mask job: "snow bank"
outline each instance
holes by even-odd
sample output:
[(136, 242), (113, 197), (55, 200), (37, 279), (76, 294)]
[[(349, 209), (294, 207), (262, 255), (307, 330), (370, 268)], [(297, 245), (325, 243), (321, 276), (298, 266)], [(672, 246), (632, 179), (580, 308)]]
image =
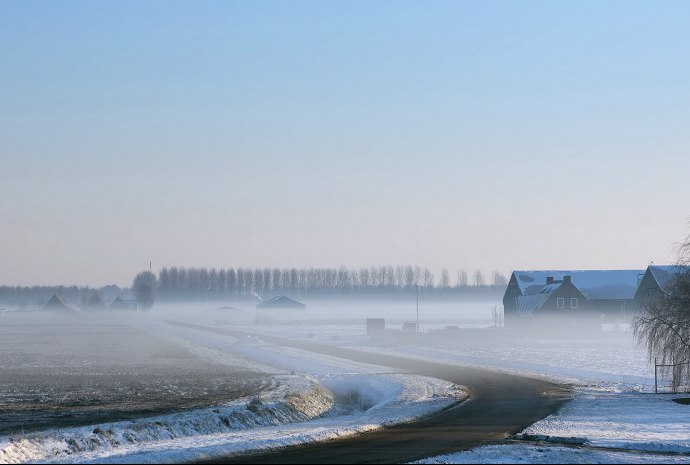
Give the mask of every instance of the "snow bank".
[(136, 420), (115, 422), (93, 427), (72, 428), (32, 434), (21, 437), (0, 438), (0, 463), (14, 463), (50, 459), (64, 460), (68, 455), (95, 453), (104, 456), (115, 453), (120, 449), (165, 440), (202, 435), (215, 434), (252, 428), (259, 426), (276, 425), (307, 420), (322, 415), (334, 407), (333, 394), (309, 378), (293, 376), (274, 377), (275, 385), (261, 396), (233, 402), (226, 406), (193, 410), (185, 412)]
[(313, 378), (301, 376), (278, 376), (275, 386), (260, 398), (243, 399), (222, 407), (209, 408), (143, 419), (36, 433), (17, 438), (0, 438), (0, 462), (15, 463), (28, 461), (48, 463), (77, 463), (102, 462), (135, 463), (188, 462), (255, 450), (333, 439), (374, 430), (389, 425), (412, 421), (450, 406), (467, 397), (465, 389), (449, 382), (417, 376), (398, 374), (335, 374), (324, 378), (321, 385)]

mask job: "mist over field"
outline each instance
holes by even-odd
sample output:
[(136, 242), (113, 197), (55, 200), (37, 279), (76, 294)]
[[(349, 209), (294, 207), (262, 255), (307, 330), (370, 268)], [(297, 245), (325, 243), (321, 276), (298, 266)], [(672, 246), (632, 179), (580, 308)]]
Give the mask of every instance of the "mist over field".
[(399, 0), (67, 1), (1, 0), (0, 15), (0, 463), (465, 463), (482, 462), (685, 463), (690, 459), (690, 239), (688, 232), (690, 117), (690, 2)]

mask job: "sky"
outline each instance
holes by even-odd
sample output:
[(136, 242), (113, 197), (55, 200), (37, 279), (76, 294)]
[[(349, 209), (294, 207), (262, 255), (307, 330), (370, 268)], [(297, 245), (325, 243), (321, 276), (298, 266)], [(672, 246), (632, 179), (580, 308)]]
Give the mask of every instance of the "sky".
[(0, 285), (129, 285), (136, 273), (150, 266), (263, 267), (359, 266), (411, 264), (439, 268), (509, 272), (513, 269), (635, 269), (676, 260), (674, 244), (687, 236), (690, 213), (690, 3), (675, 1), (288, 1), (117, 1), (0, 1)]

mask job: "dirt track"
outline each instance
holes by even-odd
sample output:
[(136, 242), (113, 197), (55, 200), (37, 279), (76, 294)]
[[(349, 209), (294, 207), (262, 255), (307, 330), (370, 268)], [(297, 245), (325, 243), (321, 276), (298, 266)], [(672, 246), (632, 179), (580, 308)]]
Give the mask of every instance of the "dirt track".
[[(404, 463), (435, 455), (468, 449), (480, 445), (499, 442), (554, 412), (569, 398), (569, 391), (564, 387), (544, 381), (479, 369), (416, 361), (398, 356), (375, 354), (323, 344), (291, 341), (286, 339), (260, 335), (266, 341), (357, 361), (399, 368), (423, 375), (444, 379), (470, 388), (471, 398), (463, 403), (420, 421), (346, 439), (287, 448), (269, 452), (223, 458), (209, 463)], [(236, 331), (196, 325), (180, 324), (220, 334), (239, 336), (244, 334)]]

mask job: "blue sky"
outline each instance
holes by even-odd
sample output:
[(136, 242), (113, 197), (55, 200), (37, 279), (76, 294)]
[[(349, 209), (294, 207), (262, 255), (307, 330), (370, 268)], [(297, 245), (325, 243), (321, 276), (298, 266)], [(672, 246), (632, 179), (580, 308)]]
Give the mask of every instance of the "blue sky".
[(683, 2), (403, 2), (152, 2), (0, 2), (0, 211), (6, 220), (0, 230), (0, 284), (125, 284), (152, 259), (154, 266), (356, 266), (407, 263), (440, 268), (509, 272), (513, 268), (636, 268), (674, 260), (672, 245), (687, 234), (690, 162), (690, 4)]

